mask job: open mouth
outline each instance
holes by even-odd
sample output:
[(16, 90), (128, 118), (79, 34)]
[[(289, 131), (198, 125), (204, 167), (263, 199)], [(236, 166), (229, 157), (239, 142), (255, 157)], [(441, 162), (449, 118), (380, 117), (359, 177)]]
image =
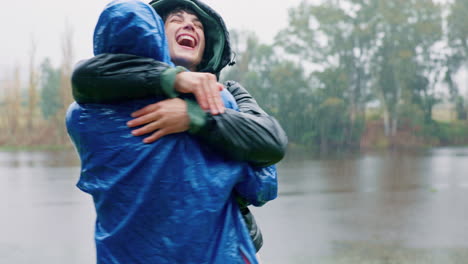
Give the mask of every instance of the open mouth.
[(196, 39), (192, 36), (187, 34), (182, 34), (178, 36), (176, 40), (179, 45), (190, 48), (194, 48), (197, 44), (197, 43)]

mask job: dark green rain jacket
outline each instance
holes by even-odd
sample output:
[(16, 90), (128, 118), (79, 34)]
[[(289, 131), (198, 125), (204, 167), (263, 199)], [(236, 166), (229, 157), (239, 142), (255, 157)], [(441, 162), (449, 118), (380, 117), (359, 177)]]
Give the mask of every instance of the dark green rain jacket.
[[(202, 111), (194, 101), (188, 101), (189, 113), (191, 121), (190, 132), (214, 149), (235, 160), (246, 161), (255, 166), (266, 166), (277, 163), (283, 158), (287, 144), (287, 137), (278, 122), (259, 107), (254, 98), (238, 82), (229, 81), (224, 84), (226, 88), (234, 97), (239, 106), (240, 112), (228, 108), (224, 114), (214, 116)], [(72, 74), (73, 97), (79, 103), (113, 103), (156, 96), (174, 97), (178, 95), (172, 87), (177, 69), (158, 61), (148, 58), (124, 54), (103, 54), (79, 63)], [(150, 3), (161, 16), (176, 5), (186, 4), (196, 11), (205, 27), (206, 45), (204, 58), (200, 66), (200, 72), (208, 72), (219, 75), (220, 71), (231, 62), (231, 51), (228, 32), (221, 17), (211, 8), (199, 1), (193, 0), (158, 0)]]

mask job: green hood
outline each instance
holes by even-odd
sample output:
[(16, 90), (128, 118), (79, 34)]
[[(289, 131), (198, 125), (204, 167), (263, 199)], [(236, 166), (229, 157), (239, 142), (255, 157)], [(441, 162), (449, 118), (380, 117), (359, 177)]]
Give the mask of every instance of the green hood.
[(202, 61), (198, 67), (198, 71), (203, 72), (209, 72), (219, 75), (220, 71), (228, 64), (232, 65), (234, 63), (231, 59), (231, 51), (228, 31), (221, 16), (208, 6), (205, 4), (197, 0), (153, 0), (150, 4), (162, 18), (169, 12), (175, 8), (180, 7), (187, 7), (194, 11), (202, 23), (203, 23), (206, 43), (205, 49)]

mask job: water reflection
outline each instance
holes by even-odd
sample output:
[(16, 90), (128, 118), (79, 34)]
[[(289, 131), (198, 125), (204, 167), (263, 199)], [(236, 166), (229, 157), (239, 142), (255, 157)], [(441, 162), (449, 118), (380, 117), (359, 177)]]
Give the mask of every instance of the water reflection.
[(2, 212), (0, 219), (0, 263), (28, 264), (33, 263), (47, 263), (51, 264), (60, 263), (95, 263), (92, 235), (94, 214), (91, 200), (75, 187), (79, 170), (74, 152), (49, 152), (34, 151), (36, 152), (0, 152), (0, 202), (0, 212)]
[(310, 160), (305, 154), (290, 156), (287, 161), (280, 166), (280, 199), (254, 211), (265, 233), (264, 259), (269, 263), (452, 263), (465, 263), (468, 256), (468, 221), (468, 190), (467, 186), (468, 156), (468, 148), (441, 148), (419, 152), (379, 152), (314, 159)]
[[(440, 148), (419, 152), (380, 152), (321, 157), (316, 157), (303, 153), (290, 152), (287, 157), (279, 166), (280, 194), (278, 199), (261, 208), (255, 208), (254, 212), (264, 232), (265, 244), (261, 252), (264, 262), (269, 264), (324, 263), (438, 263), (464, 263), (468, 257), (468, 176), (468, 148)], [(0, 238), (0, 263), (28, 264), (33, 263), (61, 264), (66, 263), (95, 263), (94, 256), (93, 233), (94, 211), (91, 198), (74, 187), (78, 179), (79, 164), (74, 151), (50, 152), (30, 152), (0, 152)]]
[(301, 195), (311, 193), (346, 192), (364, 192), (399, 191), (415, 189), (433, 189), (437, 190), (451, 188), (468, 188), (468, 179), (465, 172), (468, 168), (468, 150), (464, 148), (441, 148), (439, 149), (416, 152), (378, 152), (327, 159), (310, 159), (304, 154), (298, 155), (293, 153), (286, 161), (281, 163), (280, 170), (281, 190), (284, 195)]

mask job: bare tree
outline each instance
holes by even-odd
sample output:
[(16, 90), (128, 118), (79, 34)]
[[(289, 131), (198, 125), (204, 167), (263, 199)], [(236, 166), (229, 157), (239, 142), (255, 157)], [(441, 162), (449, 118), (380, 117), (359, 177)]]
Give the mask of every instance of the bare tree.
[(63, 107), (59, 112), (58, 110), (59, 115), (57, 117), (57, 127), (56, 127), (58, 136), (59, 144), (65, 144), (69, 142), (67, 135), (65, 132), (64, 119), (68, 106), (73, 102), (71, 84), (71, 76), (73, 60), (73, 35), (74, 31), (72, 27), (69, 23), (66, 23), (65, 30), (62, 36), (62, 56), (60, 82), (60, 92), (61, 102)]
[(5, 123), (5, 128), (1, 129), (7, 132), (6, 133), (7, 143), (14, 145), (17, 141), (18, 132), (20, 131), (21, 111), (21, 102), (20, 95), (21, 85), (19, 65), (13, 69), (12, 78), (5, 81), (5, 83), (4, 115), (6, 116)]
[(62, 36), (62, 51), (61, 74), (61, 89), (62, 101), (65, 108), (67, 108), (70, 103), (73, 102), (71, 86), (71, 74), (74, 54), (73, 53), (73, 37), (74, 31), (71, 25), (67, 23), (66, 24), (65, 30)]
[(38, 96), (37, 92), (38, 80), (38, 76), (35, 64), (37, 45), (34, 39), (32, 39), (31, 44), (29, 67), (29, 72), (28, 95), (28, 107), (26, 121), (27, 119), (27, 129), (31, 132), (34, 128), (34, 123), (35, 113), (37, 108)]

